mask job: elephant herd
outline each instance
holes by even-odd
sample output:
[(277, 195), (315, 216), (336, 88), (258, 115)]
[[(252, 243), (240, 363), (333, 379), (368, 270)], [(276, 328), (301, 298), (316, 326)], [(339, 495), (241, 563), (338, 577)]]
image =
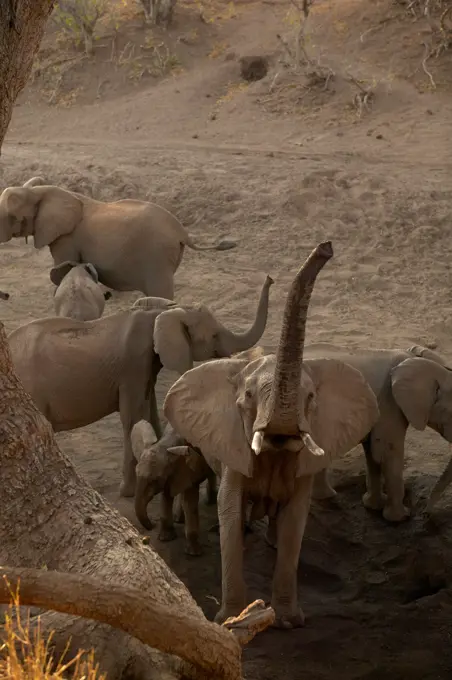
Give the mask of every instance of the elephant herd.
[[(136, 516), (145, 529), (153, 528), (146, 508), (155, 495), (161, 494), (160, 540), (175, 539), (173, 503), (179, 496), (185, 520), (186, 553), (199, 556), (199, 485), (207, 480), (208, 502), (218, 504), (222, 569), (222, 599), (216, 622), (241, 613), (247, 602), (243, 570), (243, 539), (246, 522), (268, 516), (267, 541), (277, 549), (271, 602), (279, 628), (303, 626), (304, 616), (298, 602), (297, 567), (311, 499), (334, 496), (327, 474), (333, 460), (361, 443), (367, 462), (367, 490), (362, 499), (366, 508), (381, 510), (386, 520), (399, 523), (410, 515), (404, 504), (404, 442), (408, 425), (422, 431), (427, 425), (452, 442), (452, 369), (433, 351), (416, 345), (406, 350), (352, 350), (325, 343), (304, 346), (308, 307), (316, 278), (334, 254), (331, 242), (319, 243), (299, 269), (287, 295), (278, 345), (273, 355), (256, 346), (265, 331), (272, 280), (268, 275), (263, 285), (253, 325), (241, 333), (230, 332), (203, 304), (181, 305), (174, 301), (174, 277), (186, 245), (195, 250), (227, 250), (237, 244), (225, 241), (216, 246), (196, 246), (178, 220), (166, 210), (148, 202), (129, 199), (106, 203), (49, 184), (36, 176), (20, 187), (7, 187), (0, 196), (0, 242), (33, 235), (35, 248), (49, 247), (54, 263), (49, 276), (55, 287), (54, 302), (55, 316), (38, 319), (16, 329), (8, 337), (15, 369), (36, 404), (56, 432), (85, 426), (118, 411), (125, 436), (121, 495), (134, 498)], [(154, 386), (162, 366), (180, 374), (164, 399), (163, 410), (169, 424), (161, 432)], [(100, 285), (119, 291), (140, 290), (144, 295), (130, 309), (103, 316), (106, 299), (112, 294)], [(429, 503), (430, 509), (452, 479), (452, 460), (434, 487)], [(221, 480), (216, 499), (216, 478)]]

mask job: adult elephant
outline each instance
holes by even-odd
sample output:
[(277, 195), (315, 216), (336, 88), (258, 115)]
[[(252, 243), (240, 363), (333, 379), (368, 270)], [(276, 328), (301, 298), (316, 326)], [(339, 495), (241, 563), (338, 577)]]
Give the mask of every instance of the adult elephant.
[(197, 246), (178, 219), (164, 208), (150, 202), (131, 199), (124, 199), (107, 203), (52, 185), (41, 185), (42, 178), (33, 178), (21, 187), (7, 187), (0, 196), (0, 243), (5, 243), (15, 237), (33, 237), (35, 248), (49, 247), (56, 267), (66, 261), (92, 263), (98, 273), (99, 281), (107, 287), (120, 291), (141, 291), (146, 295), (159, 296), (170, 299), (174, 297), (174, 275), (181, 262), (185, 246), (195, 250), (225, 250), (235, 247), (237, 243), (225, 241), (213, 246)]
[(285, 628), (300, 626), (304, 620), (297, 598), (297, 571), (299, 555), (310, 503), (313, 475), (328, 465), (332, 457), (347, 451), (360, 442), (378, 418), (377, 400), (360, 372), (340, 360), (304, 360), (303, 355), (307, 309), (316, 276), (333, 254), (331, 242), (318, 245), (294, 279), (287, 298), (277, 354), (251, 359), (245, 356), (206, 363), (187, 372), (170, 388), (164, 403), (164, 413), (177, 432), (195, 447), (199, 448), (214, 470), (216, 460), (222, 464), (218, 504), (222, 568), (222, 606), (216, 617), (217, 623), (240, 612), (246, 599), (243, 571), (243, 518), (248, 499), (253, 502), (252, 518), (277, 517), (278, 527), (276, 564), (273, 582), (272, 605), (276, 613), (276, 624)]
[[(452, 442), (452, 370), (440, 356), (429, 349), (416, 345), (406, 350), (388, 350), (356, 348), (352, 350), (326, 343), (317, 343), (306, 348), (306, 356), (310, 358), (323, 357), (344, 361), (360, 370), (374, 391), (379, 403), (380, 418), (362, 443), (366, 458), (367, 474), (367, 490), (363, 497), (363, 504), (369, 509), (382, 511), (385, 519), (392, 522), (399, 522), (409, 518), (410, 512), (403, 502), (405, 492), (403, 475), (405, 438), (409, 424), (421, 432), (428, 426), (445, 438), (447, 442)], [(452, 479), (452, 460), (435, 486), (429, 501), (428, 509), (432, 508)], [(317, 477), (314, 489), (315, 496), (324, 498), (335, 494), (327, 478), (327, 471), (323, 470)], [(384, 479), (386, 494), (381, 488)]]
[(247, 332), (233, 333), (222, 325), (204, 305), (181, 306), (167, 300), (167, 310), (163, 311), (161, 298), (156, 310), (140, 308), (131, 309), (95, 320), (86, 322), (60, 317), (50, 317), (33, 321), (13, 331), (8, 337), (14, 365), (23, 385), (56, 432), (87, 426), (114, 412), (119, 411), (124, 434), (123, 480), (119, 492), (124, 496), (134, 496), (136, 477), (135, 470), (136, 462), (132, 449), (130, 436), (133, 425), (143, 418), (150, 420), (156, 433), (160, 438), (161, 430), (155, 396), (155, 382), (162, 367), (181, 373), (191, 368), (194, 362), (226, 356), (253, 346), (263, 334), (267, 319), (269, 289), (273, 281), (268, 276), (262, 288), (255, 322)]

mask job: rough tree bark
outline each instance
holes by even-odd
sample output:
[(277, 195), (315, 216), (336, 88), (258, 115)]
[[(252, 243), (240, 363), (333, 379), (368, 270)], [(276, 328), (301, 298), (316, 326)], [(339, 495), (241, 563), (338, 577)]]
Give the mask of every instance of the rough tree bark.
[[(75, 655), (80, 648), (88, 650), (94, 647), (97, 661), (110, 680), (123, 677), (150, 680), (172, 680), (180, 677), (238, 680), (240, 676), (240, 648), (227, 631), (207, 621), (187, 590), (153, 549), (146, 545), (133, 527), (78, 475), (69, 460), (59, 451), (52, 429), (24, 390), (14, 371), (4, 329), (0, 326), (0, 517), (0, 561), (3, 573), (14, 577), (21, 572), (8, 571), (9, 567), (42, 568), (85, 575), (88, 596), (93, 585), (89, 577), (96, 576), (95, 584), (127, 584), (135, 589), (135, 611), (133, 593), (129, 597), (129, 610), (111, 599), (111, 607), (105, 615), (105, 607), (112, 590), (89, 597), (91, 609), (87, 608), (87, 600), (81, 597), (79, 579), (79, 604), (72, 585), (72, 600), (67, 605), (67, 597), (71, 590), (71, 582), (66, 586), (66, 601), (55, 602), (55, 589), (47, 588), (47, 598), (52, 593), (53, 600), (43, 598), (39, 585), (39, 576), (27, 574), (23, 602), (43, 606), (53, 602), (56, 609), (83, 614), (118, 625), (118, 613), (129, 613), (138, 632), (137, 623), (142, 613), (146, 623), (146, 599), (159, 611), (166, 611), (164, 636), (167, 640), (165, 650), (187, 649), (185, 640), (181, 638), (181, 621), (192, 627), (196, 625), (199, 644), (188, 652), (188, 660), (199, 659), (195, 666), (189, 666), (174, 657), (151, 648), (127, 634), (106, 624), (53, 612), (43, 613), (41, 620), (43, 634), (55, 631), (52, 644), (57, 659), (71, 638), (69, 655)], [(48, 577), (47, 571), (42, 571), (41, 579)]]
[(0, 150), (11, 119), (14, 103), (27, 81), (31, 71), (34, 56), (42, 39), (46, 23), (54, 4), (54, 0), (1, 0), (0, 5)]

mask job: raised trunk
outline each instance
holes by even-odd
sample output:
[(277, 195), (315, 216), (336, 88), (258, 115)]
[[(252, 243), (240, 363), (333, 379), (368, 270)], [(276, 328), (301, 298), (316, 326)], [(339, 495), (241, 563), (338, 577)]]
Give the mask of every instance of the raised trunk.
[(0, 150), (9, 124), (16, 99), (26, 83), (31, 71), (34, 55), (39, 47), (44, 31), (46, 23), (54, 4), (54, 0), (17, 0), (13, 2), (9, 0), (1, 0), (0, 5)]
[(150, 495), (149, 485), (146, 479), (141, 477), (137, 476), (137, 480), (135, 494), (135, 511), (137, 518), (144, 528), (148, 530), (152, 529), (154, 525), (149, 518), (147, 512), (147, 508), (150, 501)]
[(240, 333), (234, 333), (224, 328), (222, 334), (222, 344), (229, 354), (233, 354), (250, 348), (258, 342), (262, 336), (265, 330), (268, 316), (269, 292), (271, 286), (274, 282), (270, 276), (267, 276), (261, 291), (255, 319), (253, 324), (247, 331)]
[(299, 434), (299, 397), (307, 313), (314, 284), (318, 274), (326, 263), (333, 255), (331, 241), (320, 244), (313, 250), (296, 276), (292, 284), (286, 300), (277, 355), (274, 379), (268, 405), (267, 421), (261, 429), (265, 429), (267, 434), (294, 436)]

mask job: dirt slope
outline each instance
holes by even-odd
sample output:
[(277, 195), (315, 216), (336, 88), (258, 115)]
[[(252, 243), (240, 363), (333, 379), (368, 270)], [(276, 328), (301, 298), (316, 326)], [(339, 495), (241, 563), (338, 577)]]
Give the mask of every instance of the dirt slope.
[[(156, 32), (152, 41), (133, 10), (125, 17), (113, 38), (106, 25), (92, 60), (83, 59), (65, 72), (58, 89), (42, 63), (57, 57), (52, 27), (38, 59), (45, 74), (37, 74), (18, 105), (2, 156), (0, 185), (14, 185), (38, 173), (54, 183), (104, 199), (131, 197), (155, 200), (174, 211), (200, 242), (224, 236), (240, 240), (238, 249), (223, 253), (186, 253), (176, 279), (177, 300), (201, 300), (235, 330), (252, 322), (259, 289), (266, 273), (272, 274), (271, 309), (263, 344), (271, 350), (277, 342), (285, 293), (298, 265), (319, 239), (331, 238), (337, 255), (320, 277), (313, 296), (308, 323), (308, 341), (332, 340), (349, 346), (406, 347), (414, 343), (435, 343), (443, 355), (452, 357), (452, 276), (451, 213), (452, 199), (450, 54), (428, 62), (436, 84), (434, 91), (422, 65), (426, 27), (422, 20), (415, 22), (395, 2), (318, 2), (309, 23), (309, 52), (314, 62), (335, 76), (317, 85), (304, 76), (292, 77), (280, 61), (279, 33), (286, 39), (292, 29), (283, 2), (205, 5), (206, 24), (192, 4), (181, 5), (170, 33)], [(246, 676), (255, 680), (295, 678), (353, 680), (449, 679), (452, 660), (450, 643), (452, 538), (452, 490), (444, 498), (430, 523), (422, 515), (423, 502), (450, 455), (448, 444), (434, 433), (409, 431), (406, 476), (414, 517), (403, 526), (391, 527), (363, 509), (360, 498), (364, 488), (364, 460), (361, 450), (353, 451), (335, 465), (336, 486), (340, 494), (336, 502), (314, 503), (300, 565), (301, 600), (308, 616), (306, 629), (290, 632), (270, 631), (251, 644), (244, 654)], [(7, 330), (52, 312), (52, 288), (48, 279), (50, 254), (18, 241), (1, 246), (2, 286), (12, 297), (1, 308)], [(58, 438), (85, 477), (136, 524), (131, 502), (118, 498), (121, 460), (121, 433), (117, 415)], [(183, 555), (183, 541), (162, 545), (151, 531), (151, 541), (189, 587), (209, 617), (215, 613), (220, 592), (220, 559), (218, 537), (204, 533), (205, 555), (195, 561)], [(247, 545), (247, 578), (252, 596), (270, 597), (274, 552), (263, 542), (258, 526)], [(264, 80), (245, 87), (239, 77), (238, 57), (248, 52), (268, 55), (271, 69)], [(177, 57), (169, 72), (128, 77), (151, 60), (142, 46), (162, 43)], [(372, 107), (359, 118), (353, 101), (361, 88), (373, 91)], [(107, 305), (108, 313), (128, 306), (136, 294), (116, 294)], [(175, 376), (165, 370), (159, 378), (159, 403)], [(209, 526), (215, 511), (203, 509), (203, 528)]]

